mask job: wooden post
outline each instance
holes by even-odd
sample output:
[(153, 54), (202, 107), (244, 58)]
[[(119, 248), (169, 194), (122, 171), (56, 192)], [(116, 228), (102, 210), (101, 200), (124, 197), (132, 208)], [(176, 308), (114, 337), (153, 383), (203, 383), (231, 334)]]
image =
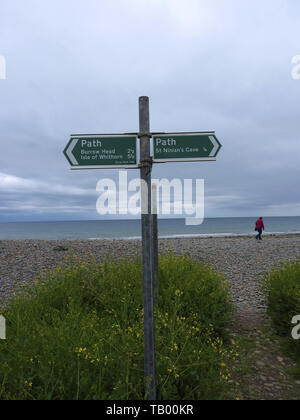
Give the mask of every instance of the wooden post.
[(153, 235), (153, 247), (152, 251), (153, 255), (152, 254), (153, 268), (153, 275), (154, 295), (154, 300), (156, 304), (158, 303), (159, 291), (158, 265), (158, 215), (157, 192), (157, 187), (156, 185), (152, 185), (152, 213)]
[(153, 285), (152, 270), (152, 225), (151, 192), (151, 176), (152, 164), (150, 154), (150, 137), (149, 97), (139, 97), (139, 109), (140, 131), (139, 135), (140, 141), (140, 163), (142, 214), (142, 245), (143, 267), (143, 291), (144, 313), (144, 349), (145, 353), (144, 360), (145, 382), (145, 389), (147, 400), (156, 400), (156, 384), (155, 361), (154, 313)]

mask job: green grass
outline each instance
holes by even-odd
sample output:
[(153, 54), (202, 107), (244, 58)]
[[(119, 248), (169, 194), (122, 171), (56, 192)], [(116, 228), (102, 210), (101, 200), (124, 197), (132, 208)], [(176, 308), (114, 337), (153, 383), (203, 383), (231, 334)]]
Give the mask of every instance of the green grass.
[(287, 262), (280, 267), (273, 270), (268, 276), (265, 283), (265, 288), (268, 305), (268, 313), (270, 316), (276, 332), (280, 338), (281, 343), (288, 355), (294, 358), (298, 366), (294, 373), (296, 376), (300, 377), (300, 340), (296, 340), (292, 338), (292, 330), (295, 326), (292, 322), (293, 317), (300, 315), (300, 261), (295, 261), (291, 262)]
[[(41, 277), (33, 287), (27, 289), (11, 301), (8, 308), (3, 311), (7, 321), (7, 340), (0, 342), (0, 400), (75, 400), (144, 399), (144, 366), (142, 287), (142, 267), (140, 261), (115, 264), (107, 261), (100, 266), (89, 264), (74, 259), (58, 269)], [(229, 377), (229, 364), (236, 356), (236, 349), (227, 343), (226, 329), (231, 318), (232, 306), (229, 299), (228, 288), (222, 276), (207, 266), (188, 257), (169, 256), (160, 257), (160, 295), (155, 311), (157, 390), (159, 399), (223, 399)]]

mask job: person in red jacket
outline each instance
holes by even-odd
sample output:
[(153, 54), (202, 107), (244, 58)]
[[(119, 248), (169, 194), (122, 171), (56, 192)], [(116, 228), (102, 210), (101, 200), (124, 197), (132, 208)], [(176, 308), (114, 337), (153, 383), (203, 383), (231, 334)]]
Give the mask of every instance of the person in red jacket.
[(262, 233), (265, 228), (264, 226), (263, 217), (260, 217), (256, 222), (256, 230), (258, 233), (258, 235), (256, 237), (257, 240), (262, 240)]

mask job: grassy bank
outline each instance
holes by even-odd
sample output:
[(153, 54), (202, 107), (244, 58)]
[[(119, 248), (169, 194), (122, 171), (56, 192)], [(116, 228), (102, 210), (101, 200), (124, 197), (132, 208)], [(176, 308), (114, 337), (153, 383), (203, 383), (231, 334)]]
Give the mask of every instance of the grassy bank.
[(292, 324), (293, 317), (300, 315), (300, 261), (294, 261), (292, 262), (288, 262), (279, 268), (273, 270), (268, 277), (265, 283), (265, 287), (268, 304), (268, 312), (272, 320), (273, 325), (276, 332), (281, 339), (281, 342), (285, 352), (297, 362), (297, 367), (293, 373), (298, 377), (300, 377), (300, 340), (293, 338), (292, 333), (295, 326), (300, 333), (300, 328), (297, 328), (297, 325)]
[[(74, 258), (71, 262), (43, 276), (32, 286), (13, 299), (3, 314), (7, 321), (7, 340), (0, 342), (0, 399), (47, 399), (52, 400), (71, 399), (145, 399), (143, 376), (144, 367), (142, 288), (141, 261), (114, 264), (108, 261), (100, 265), (86, 264)], [(177, 257), (171, 255), (160, 258), (160, 296), (155, 312), (157, 386), (159, 399), (221, 399), (225, 396), (229, 373), (228, 364), (237, 356), (235, 347), (229, 346), (226, 339), (226, 328), (230, 320), (232, 307), (229, 299), (228, 288), (222, 277), (210, 268), (187, 257)]]

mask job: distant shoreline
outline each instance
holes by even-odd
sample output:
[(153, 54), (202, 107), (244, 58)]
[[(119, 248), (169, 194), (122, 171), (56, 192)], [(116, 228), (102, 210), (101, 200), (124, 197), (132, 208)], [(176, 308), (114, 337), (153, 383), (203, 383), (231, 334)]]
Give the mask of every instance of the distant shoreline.
[[(120, 241), (141, 241), (141, 237), (135, 236), (131, 237), (106, 237), (84, 238), (59, 238), (55, 239), (29, 238), (0, 238), (0, 243), (6, 241), (15, 241), (20, 242), (24, 241), (27, 242), (31, 241), (54, 242), (78, 242), (87, 241), (85, 242), (94, 241), (107, 241), (111, 242)], [(165, 235), (159, 236), (159, 240), (189, 239), (222, 239), (247, 238), (251, 238), (255, 237), (256, 233), (255, 232), (251, 233), (244, 233), (240, 234), (236, 233), (228, 233), (196, 234), (183, 234)], [(264, 232), (262, 236), (269, 237), (296, 237), (300, 236), (300, 232)]]
[[(126, 220), (121, 220), (105, 221), (101, 220), (95, 221), (42, 222), (10, 223), (0, 223), (0, 240), (63, 240), (67, 241), (78, 240), (127, 240), (132, 241), (137, 240), (141, 240), (141, 220)], [(254, 228), (255, 224), (255, 218), (226, 218), (212, 219), (206, 218), (201, 225), (186, 225), (185, 219), (165, 219), (159, 218), (158, 223), (158, 231), (160, 239), (197, 238), (250, 237), (255, 234)], [(300, 234), (300, 216), (296, 217), (283, 217), (265, 218), (266, 231), (263, 233), (267, 236), (272, 235), (289, 235)]]
[[(252, 233), (247, 233), (239, 234), (231, 233), (233, 234), (228, 233), (220, 234), (217, 233), (213, 234), (185, 234), (181, 235), (181, 234), (175, 235), (159, 236), (159, 240), (185, 239), (213, 239), (224, 238), (228, 239), (233, 238), (251, 238), (257, 234), (254, 232)], [(141, 237), (123, 237), (125, 238), (119, 237), (121, 238), (99, 238), (77, 239), (80, 240), (95, 241), (99, 240), (116, 241), (132, 241), (136, 240), (141, 241)], [(265, 232), (262, 236), (275, 237), (273, 236), (283, 237), (300, 236), (300, 232)], [(73, 239), (64, 239), (67, 241), (73, 241)]]

